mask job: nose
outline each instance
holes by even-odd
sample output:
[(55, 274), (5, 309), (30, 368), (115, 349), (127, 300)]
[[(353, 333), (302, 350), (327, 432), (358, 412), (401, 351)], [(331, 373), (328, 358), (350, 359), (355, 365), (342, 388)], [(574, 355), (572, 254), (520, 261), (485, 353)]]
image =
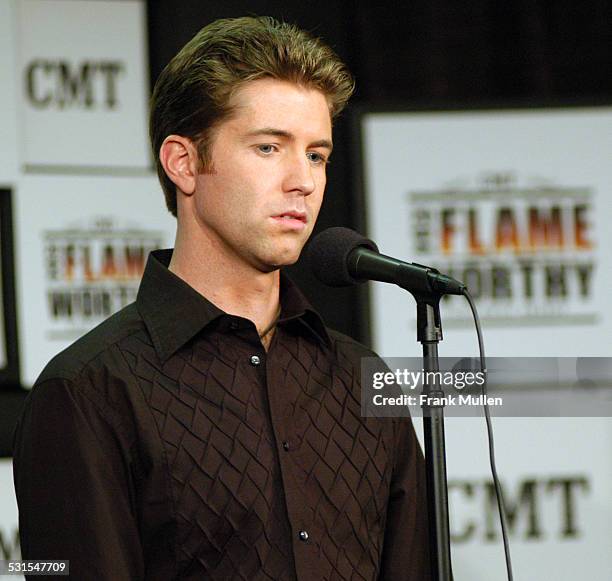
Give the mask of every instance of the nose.
[(315, 178), (311, 161), (304, 154), (292, 156), (286, 169), (284, 181), (284, 190), (287, 192), (294, 192), (302, 195), (307, 196), (315, 190), (316, 186)]

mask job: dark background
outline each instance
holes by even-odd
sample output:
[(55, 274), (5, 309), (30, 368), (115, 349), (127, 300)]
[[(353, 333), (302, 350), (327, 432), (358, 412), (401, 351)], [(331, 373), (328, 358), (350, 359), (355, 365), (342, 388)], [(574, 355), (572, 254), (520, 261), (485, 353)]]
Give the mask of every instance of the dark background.
[[(327, 193), (316, 231), (332, 225), (343, 225), (366, 231), (360, 182), (358, 121), (360, 111), (376, 109), (452, 108), (550, 106), (612, 103), (612, 2), (605, 0), (525, 0), (456, 2), (452, 0), (419, 0), (403, 3), (378, 3), (362, 0), (309, 0), (302, 2), (227, 0), (218, 3), (200, 0), (147, 1), (147, 17), (151, 87), (166, 63), (201, 27), (218, 18), (251, 15), (271, 15), (311, 31), (332, 46), (357, 77), (357, 91), (351, 104), (334, 127), (334, 153), (328, 176)], [(316, 282), (301, 261), (290, 271), (329, 325), (368, 343), (369, 331), (365, 303), (367, 288), (327, 289)], [(13, 425), (25, 393), (13, 383), (0, 386), (0, 455), (9, 455)]]

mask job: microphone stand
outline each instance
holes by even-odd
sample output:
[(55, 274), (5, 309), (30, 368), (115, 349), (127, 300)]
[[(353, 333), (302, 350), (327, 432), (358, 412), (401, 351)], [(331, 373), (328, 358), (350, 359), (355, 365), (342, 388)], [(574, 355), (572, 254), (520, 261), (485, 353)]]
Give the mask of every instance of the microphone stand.
[[(348, 271), (354, 273), (357, 278), (370, 279), (393, 283), (410, 292), (417, 302), (417, 338), (423, 348), (423, 371), (439, 371), (438, 344), (442, 339), (442, 330), (439, 303), (443, 294), (462, 294), (464, 285), (433, 268), (422, 265), (406, 263), (364, 247), (357, 247), (352, 250), (346, 260)], [(432, 570), (434, 581), (452, 581), (446, 465), (443, 400), (444, 393), (438, 381), (429, 384), (424, 382), (422, 394), (429, 398), (438, 398), (440, 405), (423, 404), (423, 412), (428, 508)]]
[[(429, 522), (430, 550), (433, 577), (434, 581), (452, 581), (448, 500), (444, 424), (444, 399), (437, 399), (441, 405), (422, 404), (427, 485), (427, 498)], [(423, 354), (423, 371), (439, 372), (438, 344), (442, 339), (442, 330), (439, 304), (441, 295), (417, 295), (413, 294), (417, 302), (417, 340), (422, 344)], [(444, 394), (435, 375), (432, 383), (424, 382), (422, 394), (429, 398), (443, 398)]]

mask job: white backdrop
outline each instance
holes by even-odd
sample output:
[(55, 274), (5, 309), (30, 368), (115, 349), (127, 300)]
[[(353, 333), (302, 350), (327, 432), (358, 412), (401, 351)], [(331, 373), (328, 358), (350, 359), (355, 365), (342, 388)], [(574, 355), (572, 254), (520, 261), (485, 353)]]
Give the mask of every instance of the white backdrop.
[[(612, 109), (520, 111), (436, 114), (367, 114), (363, 123), (368, 231), (383, 253), (421, 263), (444, 266), (456, 265), (460, 276), (464, 264), (474, 264), (490, 281), (492, 264), (511, 271), (512, 298), (486, 296), (477, 303), (487, 327), (487, 354), (498, 356), (610, 356), (609, 342), (603, 340), (612, 337), (612, 316), (606, 306), (608, 289), (612, 287), (612, 231), (606, 222), (612, 217), (612, 170), (609, 162), (612, 151)], [(372, 289), (373, 331), (377, 350), (385, 356), (420, 355), (413, 333), (415, 316), (412, 297), (391, 285), (377, 284)], [(474, 352), (475, 338), (466, 303), (460, 298), (453, 298), (451, 304), (443, 303), (442, 315), (448, 326), (441, 349), (446, 356), (460, 356)], [(535, 206), (544, 214), (559, 205), (564, 214), (564, 247), (547, 249), (526, 247), (526, 206)], [(519, 248), (494, 248), (496, 212), (505, 207), (514, 212), (519, 236)], [(542, 287), (544, 265), (566, 265), (566, 297), (546, 297)], [(575, 248), (573, 214), (582, 199), (587, 208), (580, 218), (592, 248)], [(575, 265), (593, 262), (594, 268), (587, 297), (581, 296)], [(479, 253), (470, 249), (467, 212), (471, 206), (476, 212), (478, 238), (485, 250)], [(533, 299), (526, 300), (520, 263), (527, 260), (535, 262), (533, 277)], [(451, 247), (445, 254), (441, 211), (451, 212), (453, 232)], [(418, 230), (426, 240), (427, 251), (418, 251)], [(424, 210), (430, 217), (419, 222), (416, 216)]]
[(16, 198), (16, 259), (18, 270), (17, 298), (21, 347), (22, 382), (30, 387), (49, 359), (115, 311), (134, 300), (147, 253), (152, 249), (173, 246), (175, 221), (167, 211), (156, 177), (62, 176), (36, 176), (25, 176), (20, 182)]
[[(612, 110), (608, 109), (366, 114), (362, 125), (368, 233), (384, 254), (440, 268), (462, 279), (467, 267), (471, 283), (480, 283), (478, 306), (482, 317), (486, 351), (489, 356), (610, 356), (612, 325), (608, 297), (612, 282), (612, 232), (608, 225), (612, 216)], [(529, 580), (612, 579), (612, 487), (612, 422), (611, 418), (494, 418), (498, 469), (512, 517), (510, 539), (516, 579)], [(496, 510), (489, 504), (490, 476), (484, 419), (447, 419), (446, 434), (455, 580), (496, 581), (506, 578)], [(371, 288), (374, 347), (381, 356), (420, 356), (422, 347), (416, 342), (414, 299), (395, 286), (374, 283)], [(440, 356), (478, 356), (476, 336), (468, 308), (460, 297), (441, 304), (444, 338), (440, 346)]]
[(148, 86), (148, 69), (146, 64), (145, 9), (143, 2), (131, 0), (114, 1), (82, 0), (21, 0), (18, 5), (18, 46), (22, 115), (21, 136), (23, 163), (30, 167), (43, 166), (146, 169), (150, 164), (146, 125)]
[(13, 2), (9, 0), (0, 0), (0, 88), (1, 86), (0, 96), (0, 187), (13, 183), (17, 175), (17, 99), (14, 25), (15, 16)]

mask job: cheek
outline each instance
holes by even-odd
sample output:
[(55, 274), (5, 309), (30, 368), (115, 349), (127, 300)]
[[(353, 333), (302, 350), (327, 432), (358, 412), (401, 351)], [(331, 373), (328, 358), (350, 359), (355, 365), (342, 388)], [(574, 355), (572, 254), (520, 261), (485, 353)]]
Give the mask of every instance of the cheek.
[(227, 185), (224, 180), (219, 180), (215, 175), (205, 175), (199, 177), (196, 204), (197, 219), (203, 227), (223, 230), (230, 226), (234, 219), (228, 220), (230, 216), (234, 217), (236, 212), (232, 204), (232, 198), (225, 189)]
[(272, 213), (270, 206), (270, 196), (256, 184), (242, 176), (238, 177), (226, 175), (223, 179), (215, 179), (202, 190), (200, 212), (203, 221), (214, 224), (215, 228), (228, 232), (233, 232), (235, 235), (253, 233), (258, 230), (264, 218)]

